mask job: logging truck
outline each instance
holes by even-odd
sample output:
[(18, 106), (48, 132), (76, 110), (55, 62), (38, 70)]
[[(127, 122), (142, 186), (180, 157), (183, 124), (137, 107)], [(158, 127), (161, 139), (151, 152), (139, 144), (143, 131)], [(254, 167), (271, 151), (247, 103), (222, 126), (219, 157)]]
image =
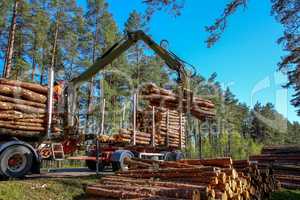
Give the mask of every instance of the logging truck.
[[(178, 79), (182, 89), (186, 88), (187, 76), (183, 63), (177, 56), (163, 48), (152, 40), (151, 38), (142, 31), (129, 32), (121, 41), (115, 44), (100, 57), (84, 72), (67, 83), (66, 84), (63, 95), (64, 99), (65, 113), (63, 118), (65, 131), (62, 133), (70, 136), (78, 134), (74, 127), (76, 124), (75, 114), (77, 98), (77, 90), (82, 83), (90, 79), (121, 55), (124, 52), (139, 41), (143, 41), (162, 58), (170, 69), (176, 71), (178, 75)], [(21, 122), (13, 122), (12, 126), (5, 129), (0, 128), (0, 176), (8, 178), (11, 177), (22, 177), (29, 173), (39, 173), (41, 160), (36, 148), (30, 139), (26, 141), (20, 136), (24, 134), (32, 135), (40, 133), (35, 131), (36, 127), (30, 129), (28, 124), (20, 127), (25, 130), (14, 129), (14, 125)], [(166, 159), (170, 160), (179, 159), (183, 154), (170, 148), (166, 148), (163, 152), (157, 150), (154, 145), (148, 148), (144, 147), (137, 147), (133, 141), (131, 146), (127, 148), (115, 146), (100, 147), (97, 141), (97, 148), (88, 152), (91, 156), (85, 159), (90, 168), (103, 168), (103, 164), (112, 164), (114, 170), (125, 169), (125, 158), (136, 157), (142, 158), (145, 157), (150, 157), (158, 159)], [(40, 105), (41, 113), (46, 121), (47, 126), (38, 130), (44, 131), (47, 138), (51, 138), (53, 130), (51, 126), (52, 122), (53, 106), (53, 92), (54, 76), (53, 69), (49, 66), (48, 73), (47, 102), (47, 106)], [(9, 105), (14, 109), (20, 110), (28, 113), (28, 109), (24, 111), (24, 106), (17, 106), (11, 102), (4, 105), (5, 106)], [(35, 94), (33, 90), (31, 93), (20, 96), (26, 99), (23, 103), (34, 98), (29, 94)], [(14, 95), (14, 89), (18, 90), (15, 85), (4, 91)], [(132, 137), (135, 142), (135, 129)], [(35, 123), (34, 115), (30, 119)], [(35, 105), (27, 105), (33, 107)], [(2, 127), (6, 127), (5, 123)], [(39, 138), (39, 142), (43, 138)], [(41, 112), (45, 110), (47, 112)]]

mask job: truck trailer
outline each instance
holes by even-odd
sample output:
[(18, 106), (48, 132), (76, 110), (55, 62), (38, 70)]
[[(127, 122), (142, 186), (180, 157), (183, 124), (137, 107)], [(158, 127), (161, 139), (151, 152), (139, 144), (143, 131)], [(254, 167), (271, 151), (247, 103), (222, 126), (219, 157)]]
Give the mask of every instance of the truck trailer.
[[(39, 173), (41, 159), (37, 151), (37, 145), (46, 139), (51, 139), (54, 130), (52, 125), (53, 121), (52, 117), (53, 111), (53, 91), (54, 73), (52, 68), (48, 69), (48, 87), (40, 86), (37, 84), (32, 84), (19, 81), (15, 82), (3, 79), (0, 85), (0, 93), (8, 100), (7, 104), (0, 99), (0, 111), (8, 116), (15, 114), (17, 119), (23, 119), (24, 116), (31, 115), (27, 122), (8, 118), (10, 123), (0, 120), (0, 148), (0, 176), (7, 178), (19, 178), (24, 176), (29, 173)], [(64, 127), (63, 134), (71, 136), (78, 135), (76, 128), (76, 119), (74, 114), (76, 109), (77, 90), (82, 83), (90, 79), (121, 55), (124, 52), (139, 41), (143, 41), (162, 58), (170, 69), (177, 72), (179, 83), (182, 89), (187, 88), (187, 74), (183, 62), (177, 56), (163, 48), (152, 40), (151, 38), (142, 31), (136, 31), (134, 32), (129, 32), (123, 39), (116, 43), (92, 64), (88, 69), (78, 76), (66, 83), (63, 96), (65, 109), (63, 120)], [(115, 169), (120, 167), (122, 159), (127, 156), (135, 156), (136, 149), (129, 150), (127, 149), (114, 149), (111, 155)], [(151, 156), (165, 156), (165, 153), (150, 152)], [(139, 156), (147, 156), (148, 152), (139, 152)], [(35, 121), (44, 120), (40, 125)], [(41, 105), (46, 103), (48, 106)], [(38, 93), (42, 90), (42, 94)]]

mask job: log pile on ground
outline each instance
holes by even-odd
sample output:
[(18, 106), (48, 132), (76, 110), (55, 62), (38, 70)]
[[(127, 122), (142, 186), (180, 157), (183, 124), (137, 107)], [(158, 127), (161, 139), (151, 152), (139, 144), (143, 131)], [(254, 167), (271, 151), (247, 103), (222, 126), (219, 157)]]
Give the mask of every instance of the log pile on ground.
[(239, 176), (244, 176), (248, 177), (250, 185), (250, 193), (258, 199), (269, 199), (270, 197), (271, 192), (273, 192), (280, 188), (279, 182), (276, 179), (273, 173), (273, 170), (270, 168), (259, 169), (257, 164), (253, 163), (252, 163), (248, 160), (236, 160), (234, 161), (233, 162), (233, 166), (239, 174)]
[[(260, 172), (261, 171), (253, 166), (239, 165), (242, 168), (236, 169), (232, 167), (235, 165), (230, 158), (221, 158), (201, 160), (164, 161), (145, 160), (134, 158), (126, 158), (124, 162), (129, 166), (129, 171), (119, 172), (114, 176), (103, 177), (98, 184), (87, 186), (86, 191), (88, 195), (97, 197), (97, 199), (156, 199), (160, 200), (167, 199), (220, 199), (224, 200), (229, 199), (262, 199), (267, 196), (277, 188), (275, 182), (270, 182), (272, 179), (269, 174)], [(273, 184), (267, 186), (268, 189), (263, 188), (265, 184)]]
[[(47, 109), (46, 111), (47, 103), (47, 87), (42, 86), (38, 84), (29, 83), (13, 80), (4, 79), (0, 79), (0, 136), (5, 137), (16, 137), (24, 139), (40, 138), (41, 136), (45, 135), (46, 131), (47, 123)], [(52, 127), (54, 132), (58, 132), (60, 130), (56, 127)]]
[(195, 117), (202, 120), (208, 118), (215, 116), (214, 105), (211, 101), (207, 100), (187, 94), (183, 94), (181, 95), (173, 93), (172, 91), (161, 88), (151, 83), (144, 86), (141, 91), (141, 95), (142, 99), (149, 101), (151, 106), (161, 107), (166, 108), (170, 110), (178, 110), (184, 113), (191, 113)]
[(277, 145), (273, 146), (267, 146), (262, 149), (261, 155), (251, 156), (250, 159), (252, 161), (256, 161), (260, 169), (271, 168), (277, 180), (280, 181), (281, 187), (292, 189), (300, 189), (300, 145)]

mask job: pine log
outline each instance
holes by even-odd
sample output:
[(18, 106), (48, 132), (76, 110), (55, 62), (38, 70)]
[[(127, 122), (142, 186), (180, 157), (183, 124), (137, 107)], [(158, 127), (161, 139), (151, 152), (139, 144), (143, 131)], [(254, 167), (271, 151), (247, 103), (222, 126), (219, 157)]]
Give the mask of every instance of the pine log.
[(174, 161), (162, 161), (146, 159), (132, 158), (132, 160), (133, 160), (146, 163), (151, 165), (152, 166), (156, 165), (160, 167), (158, 168), (195, 168), (195, 166), (184, 164)]
[(12, 96), (15, 98), (24, 99), (35, 102), (40, 103), (46, 103), (47, 99), (48, 98), (44, 95), (31, 91), (27, 89), (22, 89), (24, 88), (14, 86), (6, 85), (1, 84), (0, 87), (0, 94)]
[(25, 126), (32, 127), (45, 127), (45, 124), (34, 122), (35, 123), (30, 122), (26, 122), (10, 121), (6, 121), (0, 120), (0, 124), (4, 124), (15, 125)]
[(300, 145), (274, 145), (272, 146), (264, 146), (261, 153), (264, 154), (288, 154), (293, 153), (295, 154), (300, 153)]
[[(9, 120), (10, 116), (12, 118), (44, 118), (47, 116), (44, 114), (29, 114), (23, 113), (19, 111), (11, 110), (0, 110), (0, 118), (8, 118)], [(15, 117), (12, 117), (13, 116)]]
[(86, 192), (88, 195), (100, 197), (105, 197), (111, 199), (111, 198), (120, 199), (129, 199), (141, 197), (149, 197), (149, 195), (144, 195), (139, 192), (131, 192), (127, 191), (110, 189), (111, 188), (106, 189), (98, 186), (89, 186), (86, 188)]
[(20, 111), (22, 112), (32, 114), (30, 113), (39, 114), (44, 114), (46, 113), (46, 109), (32, 107), (32, 106), (25, 105), (12, 103), (4, 102), (0, 101), (0, 110), (4, 110), (13, 111), (13, 110)]
[(41, 86), (43, 85), (38, 84), (23, 82), (16, 80), (12, 80), (1, 78), (0, 80), (0, 84), (15, 86), (25, 88), (23, 89), (27, 89), (38, 93), (45, 94), (49, 93), (48, 92), (48, 88), (45, 86)]
[(19, 138), (26, 137), (39, 137), (45, 135), (45, 133), (43, 132), (37, 131), (33, 131), (19, 130), (12, 128), (14, 129), (0, 128), (0, 136), (4, 136), (17, 137), (21, 137)]
[(113, 184), (107, 185), (102, 184), (100, 185), (94, 185), (93, 187), (97, 186), (97, 188), (106, 189), (111, 189), (117, 191), (123, 191), (123, 192), (122, 196), (119, 196), (119, 198), (127, 198), (123, 196), (125, 193), (129, 192), (133, 192), (139, 191), (141, 195), (140, 196), (142, 197), (149, 196), (149, 197), (154, 195), (157, 196), (176, 198), (182, 199), (183, 198), (192, 199), (194, 194), (194, 189), (188, 188), (180, 189), (182, 188), (172, 188), (156, 187), (152, 187), (141, 185), (135, 186), (119, 185)]
[(120, 172), (118, 174), (123, 176), (126, 175), (134, 175), (132, 176), (139, 175), (151, 175), (151, 174), (160, 176), (162, 177), (166, 175), (166, 177), (170, 176), (171, 177), (180, 177), (181, 175), (184, 176), (194, 176), (202, 174), (208, 174), (216, 176), (220, 173), (219, 172), (217, 168), (208, 166), (209, 167), (205, 167), (185, 168), (174, 168), (160, 169), (154, 170), (150, 169), (136, 170), (132, 170), (128, 171)]
[[(36, 123), (40, 123), (44, 124), (48, 122), (47, 121), (46, 119), (38, 118), (24, 118), (26, 119), (22, 118), (20, 119), (14, 119), (15, 122), (23, 122)], [(55, 123), (55, 120), (52, 122)]]
[(11, 129), (21, 130), (34, 131), (45, 131), (45, 127), (37, 127), (29, 126), (17, 125), (9, 124), (5, 122), (1, 121), (3, 122), (0, 122), (0, 128)]
[(200, 159), (192, 160), (180, 160), (179, 162), (191, 165), (200, 165), (209, 166), (224, 167), (222, 168), (230, 167), (232, 164), (232, 159), (228, 157), (229, 158), (222, 158), (208, 159), (204, 159), (198, 160)]
[(6, 96), (0, 95), (0, 101), (5, 102), (9, 102), (18, 104), (31, 106), (39, 108), (46, 108), (46, 104), (39, 103), (31, 101), (23, 100), (15, 98), (8, 97)]
[(133, 167), (131, 166), (135, 167), (150, 168), (152, 165), (141, 161), (132, 159), (127, 157), (124, 158), (124, 163), (130, 166), (130, 169)]
[(164, 187), (173, 188), (190, 188), (197, 189), (201, 191), (209, 192), (209, 188), (210, 189), (207, 185), (200, 185), (188, 184), (178, 183), (167, 181), (159, 181), (151, 179), (137, 179), (124, 177), (118, 176), (109, 176), (101, 178), (102, 183), (111, 182), (117, 182), (131, 185), (132, 183), (133, 185), (138, 184), (152, 186)]
[(190, 177), (168, 177), (168, 181), (172, 181), (180, 183), (198, 184), (209, 185), (218, 185), (218, 178), (216, 176), (208, 177), (202, 176), (198, 177), (194, 177), (192, 176)]
[(292, 160), (296, 161), (300, 161), (300, 154), (289, 154), (285, 155), (260, 155), (250, 156), (250, 160), (264, 161), (268, 162), (273, 161), (281, 162), (279, 161), (292, 161)]

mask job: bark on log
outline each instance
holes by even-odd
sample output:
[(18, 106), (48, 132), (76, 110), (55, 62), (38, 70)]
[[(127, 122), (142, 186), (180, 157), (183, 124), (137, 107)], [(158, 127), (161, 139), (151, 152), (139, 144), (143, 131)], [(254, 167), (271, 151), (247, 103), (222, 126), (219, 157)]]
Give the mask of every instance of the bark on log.
[(195, 166), (184, 164), (173, 161), (161, 161), (146, 159), (132, 158), (132, 160), (133, 160), (146, 163), (149, 164), (151, 164), (151, 166), (159, 166), (159, 168), (195, 168)]
[(14, 129), (0, 128), (0, 136), (4, 136), (17, 137), (21, 138), (26, 137), (40, 137), (44, 135), (45, 135), (44, 132), (37, 131), (33, 131), (19, 130)]
[(38, 84), (23, 82), (16, 80), (12, 80), (1, 78), (0, 80), (0, 84), (2, 84), (14, 86), (21, 87), (26, 89), (31, 90), (35, 92), (43, 94), (47, 94), (48, 92), (48, 90), (46, 86), (41, 86), (43, 85)]
[(44, 95), (31, 91), (27, 89), (22, 89), (24, 88), (14, 86), (6, 85), (1, 84), (0, 87), (0, 94), (12, 96), (16, 98), (29, 100), (30, 101), (41, 103), (46, 103), (47, 99), (48, 98)]
[(43, 118), (39, 119), (41, 118), (24, 118), (26, 119), (22, 118), (24, 119), (20, 118), (22, 119), (16, 119), (13, 121), (18, 122), (24, 122), (37, 123), (41, 123), (45, 125), (46, 125), (47, 121), (46, 119), (41, 119)]
[(45, 124), (39, 123), (33, 122), (35, 123), (30, 122), (26, 122), (10, 121), (6, 121), (0, 120), (0, 124), (4, 124), (15, 125), (25, 126), (32, 127), (45, 127)]
[(265, 154), (273, 154), (271, 155), (278, 154), (289, 154), (291, 153), (300, 154), (300, 145), (274, 145), (272, 146), (267, 146), (263, 147), (262, 152), (260, 153)]
[(6, 110), (10, 111), (13, 110), (20, 111), (22, 112), (32, 114), (30, 113), (40, 114), (44, 114), (46, 113), (46, 109), (32, 107), (32, 106), (25, 105), (19, 104), (11, 103), (0, 101), (0, 110)]
[(200, 167), (188, 168), (177, 168), (159, 169), (155, 170), (149, 169), (137, 170), (133, 170), (121, 172), (117, 173), (119, 174), (128, 174), (145, 173), (193, 173), (210, 172), (216, 172), (216, 175), (219, 171), (218, 168), (209, 166), (198, 166)]
[(116, 176), (111, 176), (107, 177), (104, 177), (100, 180), (104, 183), (107, 181), (111, 181), (125, 183), (125, 184), (129, 183), (134, 184), (141, 184), (145, 185), (162, 187), (177, 188), (190, 188), (197, 189), (201, 191), (205, 191), (207, 192), (209, 191), (209, 187), (205, 185), (201, 185), (187, 184), (171, 182), (160, 181), (149, 179), (136, 179), (124, 177)]
[(17, 125), (9, 124), (5, 122), (0, 122), (0, 128), (11, 129), (21, 130), (34, 131), (45, 131), (45, 128), (43, 127), (33, 127), (27, 126)]
[(30, 101), (18, 99), (17, 98), (13, 98), (1, 95), (0, 96), (0, 101), (5, 102), (9, 102), (22, 105), (26, 105), (40, 108), (46, 108), (46, 104), (38, 103)]
[(128, 199), (142, 197), (149, 197), (145, 195), (143, 195), (139, 192), (134, 192), (120, 191), (111, 189), (107, 189), (101, 188), (97, 186), (97, 187), (92, 186), (88, 186), (86, 189), (86, 192), (88, 195), (102, 197), (110, 198), (123, 199)]
[(4, 117), (9, 116), (14, 116), (14, 118), (44, 118), (47, 116), (44, 114), (29, 114), (23, 113), (19, 111), (11, 110), (0, 110), (0, 117), (6, 118)]
[(192, 165), (199, 165), (212, 166), (221, 167), (225, 168), (232, 165), (232, 159), (230, 158), (217, 158), (215, 159), (209, 159), (193, 160), (180, 160), (179, 162)]

